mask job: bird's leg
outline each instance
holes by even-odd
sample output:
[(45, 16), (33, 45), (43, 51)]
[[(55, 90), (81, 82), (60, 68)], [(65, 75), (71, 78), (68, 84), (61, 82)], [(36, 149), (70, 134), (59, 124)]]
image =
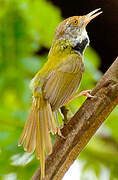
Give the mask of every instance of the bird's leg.
[(62, 114), (63, 114), (63, 118), (64, 124), (67, 124), (68, 122), (67, 114), (69, 110), (68, 110), (66, 106), (62, 106), (60, 109)]
[(76, 95), (67, 100), (65, 104), (66, 104), (77, 98), (81, 96), (86, 96), (88, 98), (93, 98), (95, 97), (90, 94), (91, 92), (91, 90), (85, 90)]
[(54, 115), (57, 125), (57, 134), (63, 138), (65, 139), (65, 138), (62, 134), (61, 132), (62, 126), (59, 125), (58, 116), (57, 117), (57, 112), (56, 111), (52, 113), (54, 113)]

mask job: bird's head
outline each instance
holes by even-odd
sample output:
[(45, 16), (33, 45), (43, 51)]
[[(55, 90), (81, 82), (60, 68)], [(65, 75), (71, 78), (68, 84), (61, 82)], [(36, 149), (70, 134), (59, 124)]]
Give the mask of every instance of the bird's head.
[(89, 45), (89, 39), (88, 35), (86, 31), (86, 26), (89, 22), (100, 14), (101, 14), (100, 8), (93, 11), (86, 15), (82, 16), (76, 16), (70, 17), (66, 19), (62, 22), (59, 25), (56, 30), (54, 42), (56, 40), (62, 40), (69, 42), (69, 45), (72, 46), (72, 50), (73, 49), (77, 52), (81, 54), (83, 54), (84, 51), (87, 45)]

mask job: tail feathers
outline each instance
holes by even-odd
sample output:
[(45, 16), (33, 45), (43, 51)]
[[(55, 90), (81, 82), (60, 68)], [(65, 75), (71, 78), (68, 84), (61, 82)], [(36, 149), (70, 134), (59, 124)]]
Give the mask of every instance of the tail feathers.
[(56, 134), (57, 132), (57, 128), (55, 124), (53, 115), (52, 110), (50, 104), (47, 104), (47, 107), (48, 111), (47, 115), (48, 119), (47, 117), (48, 121), (48, 125), (49, 129), (52, 134)]
[(18, 146), (21, 146), (23, 143), (24, 141), (24, 150), (28, 152), (29, 153), (33, 153), (35, 149), (36, 143), (36, 122), (35, 113), (36, 115), (35, 109), (34, 102), (32, 105), (28, 119), (26, 122), (24, 129), (19, 141)]
[(28, 119), (26, 123), (22, 134), (18, 145), (21, 146), (23, 143), (24, 141), (24, 150), (25, 150), (30, 153), (32, 153), (36, 148), (36, 155), (39, 160), (40, 158), (41, 170), (41, 178), (44, 178), (45, 174), (45, 151), (47, 154), (51, 154), (52, 150), (52, 145), (50, 135), (49, 131), (50, 132), (53, 132), (51, 133), (56, 134), (57, 130), (54, 120), (50, 104), (46, 101), (44, 100), (42, 96), (34, 98), (34, 99), (30, 112)]

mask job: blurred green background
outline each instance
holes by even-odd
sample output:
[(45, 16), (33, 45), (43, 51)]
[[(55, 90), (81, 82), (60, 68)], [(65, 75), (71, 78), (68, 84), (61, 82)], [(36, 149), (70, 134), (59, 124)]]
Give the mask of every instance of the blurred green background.
[[(49, 49), (54, 35), (55, 28), (62, 19), (60, 10), (44, 0), (0, 0), (0, 180), (29, 180), (32, 176), (34, 172), (39, 165), (39, 161), (35, 158), (35, 154), (29, 156), (22, 148), (17, 146), (19, 138), (24, 126), (25, 121), (26, 121), (32, 100), (32, 95), (28, 84), (35, 74), (43, 65), (47, 59), (47, 53), (36, 53), (38, 52), (42, 52), (42, 49)], [(79, 159), (83, 164), (81, 172), (81, 180), (85, 180), (87, 179), (85, 175), (89, 169), (95, 176), (99, 180), (105, 167), (109, 173), (109, 180), (118, 180), (118, 106), (112, 113), (84, 150), (79, 157)], [(95, 86), (96, 82), (101, 78), (102, 74), (99, 70), (100, 62), (99, 55), (90, 47), (86, 50), (85, 57), (85, 61), (86, 71), (83, 77), (80, 90), (91, 89)], [(70, 111), (74, 113), (81, 105), (86, 98), (82, 97), (69, 104)]]

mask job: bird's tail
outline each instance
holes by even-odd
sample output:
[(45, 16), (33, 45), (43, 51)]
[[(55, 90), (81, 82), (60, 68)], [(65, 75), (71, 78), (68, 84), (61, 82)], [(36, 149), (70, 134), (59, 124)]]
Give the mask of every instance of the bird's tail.
[(33, 152), (36, 148), (36, 155), (39, 160), (40, 158), (41, 170), (41, 178), (44, 178), (45, 174), (45, 151), (48, 155), (49, 154), (52, 152), (52, 145), (50, 136), (50, 132), (53, 132), (51, 133), (56, 134), (57, 130), (54, 120), (50, 104), (46, 101), (44, 100), (42, 95), (39, 96), (34, 98), (30, 112), (28, 119), (26, 122), (25, 126), (18, 145), (21, 146), (23, 143), (24, 141), (24, 150), (25, 150), (29, 153), (33, 153)]

